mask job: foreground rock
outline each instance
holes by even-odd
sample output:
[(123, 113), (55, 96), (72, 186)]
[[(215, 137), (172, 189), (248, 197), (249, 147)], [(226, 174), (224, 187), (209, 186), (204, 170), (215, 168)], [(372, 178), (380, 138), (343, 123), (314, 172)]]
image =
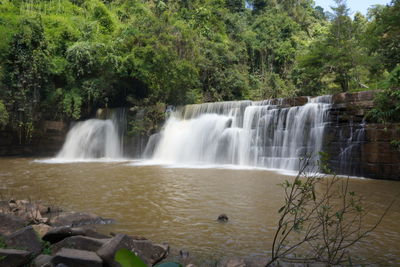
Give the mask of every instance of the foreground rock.
[(101, 239), (109, 238), (111, 237), (98, 233), (92, 229), (79, 227), (61, 226), (63, 227), (57, 227), (50, 230), (41, 238), (45, 241), (51, 242), (49, 243), (53, 244), (59, 242), (64, 239), (68, 237), (82, 235), (80, 236), (84, 236)]
[(103, 246), (110, 239), (99, 239), (83, 236), (72, 236), (67, 238), (66, 238), (59, 242), (52, 245), (51, 247), (51, 251), (53, 255), (55, 254), (63, 248), (71, 248), (95, 252)]
[(115, 253), (120, 249), (125, 248), (134, 252), (143, 260), (146, 264), (151, 266), (160, 261), (167, 256), (169, 247), (166, 245), (162, 245), (154, 244), (147, 240), (136, 240), (124, 234), (118, 234), (105, 243), (96, 253), (102, 258), (104, 262), (113, 267), (121, 266), (116, 262), (114, 261)]
[(23, 228), (26, 224), (25, 220), (19, 217), (8, 214), (0, 213), (0, 234), (4, 235), (8, 235), (16, 231), (21, 228)]
[(52, 266), (51, 261), (53, 257), (52, 257), (49, 255), (44, 254), (40, 254), (34, 259), (31, 265), (33, 266), (31, 267), (50, 267)]
[(46, 215), (51, 212), (51, 208), (43, 205), (39, 203), (35, 203), (28, 200), (10, 200), (8, 203), (7, 208), (2, 204), (2, 214), (12, 214), (17, 216), (21, 218), (25, 221), (29, 223), (46, 223), (48, 220), (48, 218), (41, 215)]
[(26, 264), (30, 261), (30, 257), (31, 253), (27, 251), (23, 250), (9, 249), (0, 249), (0, 267), (17, 267)]
[(40, 223), (42, 224), (38, 224), (32, 225), (33, 228), (39, 237), (41, 238), (47, 234), (52, 228), (52, 227), (46, 224)]
[(101, 258), (95, 253), (90, 251), (78, 250), (74, 249), (62, 248), (60, 252), (59, 252), (52, 258), (51, 263), (55, 265), (60, 264), (64, 264), (68, 266), (93, 267), (101, 267), (103, 266), (103, 262)]
[(42, 242), (40, 242), (36, 233), (33, 229), (31, 225), (27, 227), (23, 228), (6, 237), (5, 242), (8, 247), (19, 248), (23, 249), (30, 252), (34, 255), (37, 255), (42, 251), (43, 247)]

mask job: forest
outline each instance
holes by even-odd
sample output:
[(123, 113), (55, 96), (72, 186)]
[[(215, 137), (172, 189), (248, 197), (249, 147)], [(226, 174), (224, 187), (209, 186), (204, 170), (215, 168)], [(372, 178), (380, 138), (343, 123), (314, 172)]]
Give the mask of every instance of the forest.
[(366, 90), (383, 90), (376, 100), (377, 104), (371, 116), (383, 122), (397, 121), (400, 114), (400, 0), (394, 0), (389, 4), (372, 6), (366, 16), (349, 10), (345, 0), (336, 0), (331, 12), (327, 12), (310, 0), (134, 0), (0, 0), (0, 127), (9, 127), (29, 135), (39, 120), (77, 120), (91, 117), (98, 107), (170, 105), (248, 99), (254, 100), (305, 95), (309, 96)]

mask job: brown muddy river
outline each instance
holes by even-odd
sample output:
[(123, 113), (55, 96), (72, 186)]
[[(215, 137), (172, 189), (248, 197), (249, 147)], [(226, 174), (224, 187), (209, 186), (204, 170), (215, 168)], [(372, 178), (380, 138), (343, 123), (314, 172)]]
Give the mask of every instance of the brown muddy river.
[[(143, 236), (156, 242), (168, 242), (173, 248), (187, 250), (193, 254), (208, 258), (218, 258), (224, 256), (265, 257), (270, 249), (277, 219), (277, 211), (282, 204), (282, 190), (277, 184), (292, 177), (265, 170), (201, 169), (169, 168), (158, 166), (129, 166), (128, 162), (51, 164), (38, 163), (26, 158), (0, 158), (0, 192), (3, 197), (28, 198), (62, 206), (66, 210), (83, 211), (95, 213), (105, 218), (112, 218), (116, 220), (116, 224), (104, 226), (101, 230), (127, 233)], [(397, 202), (376, 230), (363, 242), (352, 249), (352, 255), (369, 263), (392, 266), (400, 263), (400, 202)], [(400, 193), (400, 182), (351, 178), (351, 189), (364, 196), (371, 215), (368, 224), (372, 224), (396, 195)], [(224, 224), (216, 222), (216, 217), (225, 212), (229, 218), (229, 222)]]

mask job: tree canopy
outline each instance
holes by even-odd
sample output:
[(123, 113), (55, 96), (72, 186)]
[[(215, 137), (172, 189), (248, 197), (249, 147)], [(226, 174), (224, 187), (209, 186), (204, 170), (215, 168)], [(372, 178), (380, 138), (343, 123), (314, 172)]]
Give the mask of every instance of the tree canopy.
[(32, 123), (40, 119), (80, 119), (91, 115), (98, 108), (163, 103), (174, 105), (212, 101), (244, 99), (260, 99), (301, 95), (313, 95), (349, 91), (375, 89), (382, 87), (400, 60), (400, 0), (394, 0), (386, 6), (373, 6), (366, 17), (359, 13), (352, 14), (344, 0), (337, 0), (332, 14), (325, 12), (311, 0), (255, 0), (251, 1), (233, 0), (86, 0), (0, 0), (0, 99), (3, 123), (6, 118), (11, 124), (28, 129)]

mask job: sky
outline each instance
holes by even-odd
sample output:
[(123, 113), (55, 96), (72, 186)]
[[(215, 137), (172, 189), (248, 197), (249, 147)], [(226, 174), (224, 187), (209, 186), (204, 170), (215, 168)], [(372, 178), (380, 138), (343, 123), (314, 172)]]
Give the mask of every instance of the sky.
[[(380, 4), (383, 5), (387, 4), (391, 2), (391, 0), (347, 0), (347, 4), (353, 14), (357, 11), (359, 11), (365, 15), (367, 14), (367, 12), (368, 8), (372, 5)], [(331, 12), (330, 6), (335, 6), (335, 5), (333, 0), (314, 0), (316, 4), (316, 6), (318, 5), (324, 8), (325, 11), (329, 11)]]

